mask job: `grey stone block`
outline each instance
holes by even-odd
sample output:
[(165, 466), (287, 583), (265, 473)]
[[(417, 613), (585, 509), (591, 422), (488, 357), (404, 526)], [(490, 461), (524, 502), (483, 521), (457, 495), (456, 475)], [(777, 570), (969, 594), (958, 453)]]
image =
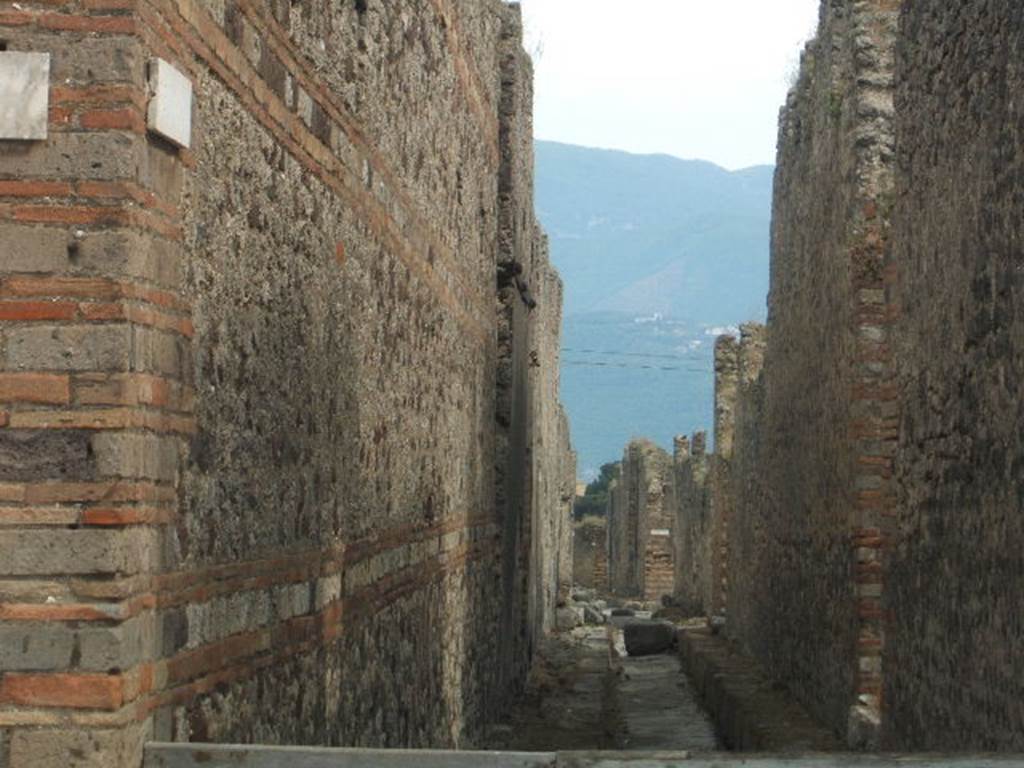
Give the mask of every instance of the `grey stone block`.
[(49, 371), (71, 371), (75, 370), (106, 371), (128, 370), (131, 358), (130, 331), (128, 325), (93, 325), (89, 326), (37, 326), (16, 328), (8, 331), (5, 357), (6, 367), (10, 369)]
[(177, 474), (179, 459), (179, 441), (177, 437), (148, 434), (114, 432), (103, 432), (92, 437), (98, 473), (105, 477), (139, 478), (173, 482)]
[(83, 670), (106, 671), (112, 669), (130, 669), (150, 656), (149, 651), (153, 637), (153, 618), (146, 616), (131, 619), (118, 626), (100, 627), (85, 627), (78, 631), (79, 655), (79, 665)]
[(71, 45), (65, 33), (46, 31), (32, 27), (5, 27), (4, 36), (10, 50), (34, 50), (51, 52), (51, 82), (56, 83), (74, 82), (103, 83), (115, 83), (132, 82), (137, 85), (144, 85), (145, 61), (140, 40), (134, 37), (105, 35), (97, 36), (77, 36)]
[(603, 613), (590, 605), (584, 606), (584, 613), (585, 623), (589, 625), (602, 625), (607, 622)]
[(86, 432), (66, 430), (0, 430), (0, 481), (13, 482), (27, 482), (41, 479), (84, 481), (94, 479), (96, 472), (96, 460), (90, 449), (90, 435)]
[(136, 766), (142, 763), (146, 725), (133, 724), (123, 728), (104, 730), (63, 728), (59, 730), (19, 730), (12, 733), (10, 749), (10, 761), (12, 768), (111, 768), (115, 766)]
[(181, 252), (179, 244), (158, 239), (150, 235), (122, 230), (84, 230), (6, 223), (0, 223), (0, 270), (5, 272), (82, 274), (140, 278), (172, 289), (181, 283)]
[(19, 178), (64, 178), (88, 180), (133, 180), (141, 163), (143, 144), (140, 137), (119, 132), (106, 131), (91, 133), (54, 133), (44, 142), (0, 142), (0, 166), (5, 174)]
[(132, 330), (133, 334), (133, 360), (134, 370), (170, 376), (176, 378), (184, 375), (187, 363), (183, 338), (175, 333), (163, 331), (148, 327), (134, 326)]
[(53, 272), (65, 269), (68, 264), (67, 245), (70, 237), (65, 230), (47, 227), (12, 224), (0, 224), (0, 240), (4, 245), (0, 252), (0, 270), (14, 272)]
[(87, 529), (69, 530), (65, 529), (0, 530), (0, 574), (12, 576), (34, 576), (38, 575), (138, 573), (146, 568), (155, 555), (155, 532), (144, 529), (107, 530)]
[(634, 619), (626, 623), (623, 627), (624, 640), (627, 653), (631, 656), (643, 656), (669, 652), (675, 644), (676, 628), (667, 622)]
[(24, 624), (20, 626), (7, 626), (0, 628), (0, 670), (11, 671), (49, 671), (68, 668), (71, 660), (74, 642), (73, 633), (61, 625), (31, 624)]
[(157, 744), (146, 744), (144, 768), (190, 768), (232, 766), (240, 768), (356, 768), (404, 768), (411, 765), (420, 768), (551, 768), (557, 763), (555, 753), (469, 752), (393, 749), (389, 750), (367, 749), (336, 749), (312, 747), (228, 746), (217, 745)]
[(560, 631), (568, 631), (580, 626), (584, 623), (583, 608), (576, 606), (559, 608), (556, 611), (556, 628)]

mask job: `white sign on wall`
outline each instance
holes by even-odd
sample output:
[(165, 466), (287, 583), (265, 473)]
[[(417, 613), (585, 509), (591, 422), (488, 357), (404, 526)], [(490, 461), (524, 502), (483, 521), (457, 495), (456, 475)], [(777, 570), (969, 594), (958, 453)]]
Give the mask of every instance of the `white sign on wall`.
[(158, 58), (150, 61), (149, 80), (151, 95), (147, 115), (147, 125), (149, 130), (162, 136), (180, 147), (190, 148), (191, 140), (192, 84), (185, 75), (166, 61)]
[(649, 532), (651, 536), (655, 536), (666, 537), (670, 536), (670, 529), (653, 529)]
[(2, 51), (0, 55), (0, 139), (17, 140), (39, 140), (47, 138), (50, 67), (50, 53)]

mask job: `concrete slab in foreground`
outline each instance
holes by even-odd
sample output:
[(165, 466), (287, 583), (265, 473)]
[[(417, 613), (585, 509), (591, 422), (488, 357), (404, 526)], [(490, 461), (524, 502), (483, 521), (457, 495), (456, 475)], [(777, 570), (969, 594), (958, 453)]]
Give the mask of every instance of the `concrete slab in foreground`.
[(779, 756), (722, 753), (690, 755), (686, 753), (589, 752), (535, 753), (402, 750), (333, 749), (313, 747), (278, 747), (155, 743), (147, 745), (144, 768), (673, 768), (855, 768), (1024, 768), (1024, 756), (870, 755), (853, 753)]

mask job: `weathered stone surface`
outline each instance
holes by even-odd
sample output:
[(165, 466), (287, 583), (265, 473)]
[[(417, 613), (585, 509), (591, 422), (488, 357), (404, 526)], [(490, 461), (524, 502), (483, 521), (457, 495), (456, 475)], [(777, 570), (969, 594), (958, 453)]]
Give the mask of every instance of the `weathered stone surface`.
[[(875, 394), (884, 392), (891, 372), (885, 365), (888, 308), (870, 304), (872, 292), (884, 289), (883, 268), (892, 203), (894, 134), (891, 110), (898, 3), (824, 3), (818, 35), (805, 50), (801, 72), (781, 115), (773, 210), (771, 280), (762, 384), (751, 389), (753, 408), (761, 410), (755, 432), (747, 431), (751, 421), (739, 412), (732, 413), (732, 456), (723, 474), (712, 473), (711, 486), (725, 487), (733, 518), (725, 543), (728, 555), (728, 633), (742, 643), (813, 712), (837, 732), (844, 732), (858, 695), (876, 687), (870, 654), (878, 634), (877, 610), (861, 600), (853, 577), (858, 564), (852, 540), (858, 531), (876, 528), (885, 517), (888, 478), (868, 461), (870, 436), (883, 433), (884, 405)], [(863, 491), (870, 475), (878, 500), (866, 505)]]
[(74, 635), (62, 626), (57, 626), (40, 631), (38, 627), (26, 626), (8, 626), (0, 627), (0, 669), (7, 671), (47, 671), (64, 669), (69, 665), (74, 645)]
[(1019, 598), (1024, 588), (1024, 330), (1021, 245), (1024, 234), (1024, 155), (1022, 73), (1017, 63), (1024, 43), (1024, 7), (1010, 0), (978, 4), (903, 4), (897, 69), (897, 183), (893, 217), (891, 264), (899, 279), (893, 287), (901, 311), (893, 330), (900, 416), (895, 466), (898, 512), (886, 551), (882, 747), (921, 750), (1024, 750), (1024, 671), (1020, 651), (1024, 644)]
[(568, 631), (585, 624), (585, 608), (577, 606), (568, 606), (556, 609), (556, 627), (558, 631)]
[(575, 582), (584, 587), (605, 591), (608, 589), (607, 535), (607, 521), (605, 517), (588, 517), (575, 523), (573, 533), (573, 573)]
[(105, 529), (52, 530), (42, 529), (8, 530), (0, 529), (0, 574), (14, 576), (57, 574), (135, 574), (145, 570), (151, 566), (154, 555), (152, 547), (155, 537), (152, 531), (136, 529)]
[[(1012, 693), (1024, 680), (1014, 655), (1023, 635), (1009, 596), (1021, 590), (1020, 455), (1021, 322), (1018, 315), (1022, 140), (1009, 126), (1021, 124), (1020, 73), (1005, 64), (1024, 41), (1024, 17), (1016, 4), (824, 3), (818, 37), (810, 44), (781, 120), (774, 207), (769, 321), (761, 377), (731, 376), (734, 398), (716, 405), (716, 420), (731, 427), (726, 473), (710, 468), (705, 509), (723, 502), (731, 513), (726, 537), (684, 570), (682, 597), (694, 596), (700, 575), (725, 548), (726, 556), (728, 636), (744, 645), (817, 716), (852, 746), (894, 749), (1021, 749), (1024, 706)], [(756, 371), (760, 345), (742, 341)]]
[(616, 477), (610, 485), (607, 521), (609, 586), (612, 591), (622, 595), (659, 599), (661, 595), (672, 592), (674, 571), (673, 532), (675, 525), (673, 480), (671, 459), (665, 451), (646, 440), (634, 440), (626, 448)]
[(6, 332), (4, 367), (14, 370), (70, 371), (98, 371), (129, 370), (131, 359), (130, 328), (125, 325), (85, 326), (34, 326), (11, 329)]
[(79, 666), (86, 670), (105, 671), (113, 669), (127, 670), (133, 668), (148, 658), (154, 642), (154, 620), (150, 615), (131, 619), (117, 626), (82, 626), (77, 632)]
[(29, 766), (36, 768), (106, 768), (117, 765), (141, 765), (145, 738), (145, 727), (134, 725), (119, 730), (89, 730), (68, 728), (57, 730), (17, 730), (11, 735), (10, 752), (10, 767)]
[(173, 437), (134, 433), (104, 433), (94, 436), (92, 444), (98, 471), (103, 476), (150, 479), (156, 481), (173, 482), (177, 476), (180, 446), (179, 440)]
[(59, 478), (65, 480), (79, 481), (93, 479), (97, 472), (96, 459), (92, 451), (90, 442), (91, 436), (80, 431), (50, 430), (18, 430), (2, 429), (0, 433), (0, 481), (31, 481), (40, 477)]
[(663, 621), (634, 619), (623, 624), (624, 641), (627, 653), (631, 656), (644, 656), (669, 652), (675, 645), (676, 628), (671, 624)]

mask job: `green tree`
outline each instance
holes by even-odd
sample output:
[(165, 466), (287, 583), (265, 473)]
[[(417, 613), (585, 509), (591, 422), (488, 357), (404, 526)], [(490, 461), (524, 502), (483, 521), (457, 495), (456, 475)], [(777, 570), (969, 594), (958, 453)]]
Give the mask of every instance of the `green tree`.
[(598, 477), (587, 485), (583, 496), (576, 498), (574, 505), (574, 519), (579, 520), (587, 516), (602, 516), (606, 514), (609, 486), (612, 480), (618, 476), (619, 470), (619, 461), (602, 464)]

